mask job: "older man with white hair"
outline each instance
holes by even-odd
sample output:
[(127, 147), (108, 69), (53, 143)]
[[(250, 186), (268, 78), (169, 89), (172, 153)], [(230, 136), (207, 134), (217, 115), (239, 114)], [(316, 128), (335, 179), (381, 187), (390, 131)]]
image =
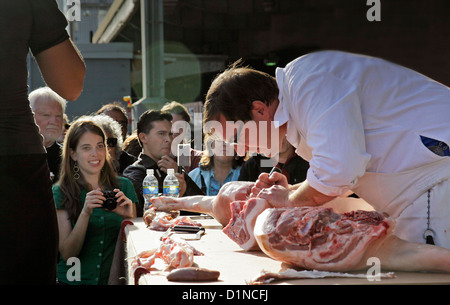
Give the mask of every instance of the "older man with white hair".
[(66, 100), (60, 96), (48, 87), (43, 87), (32, 91), (29, 95), (30, 104), (31, 108), (34, 113), (35, 121), (39, 128), (40, 133), (43, 137), (43, 143), (47, 151), (47, 159), (51, 176), (53, 182), (57, 182), (59, 178), (59, 173), (61, 161), (61, 155), (62, 145), (57, 140), (63, 132), (63, 117), (66, 106)]

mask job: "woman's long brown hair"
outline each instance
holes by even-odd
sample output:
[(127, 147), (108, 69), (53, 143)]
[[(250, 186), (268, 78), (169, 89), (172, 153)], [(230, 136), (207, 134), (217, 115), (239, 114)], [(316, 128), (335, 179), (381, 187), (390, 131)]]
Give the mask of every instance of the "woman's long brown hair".
[[(80, 179), (74, 179), (74, 161), (71, 157), (71, 151), (75, 151), (82, 135), (89, 131), (102, 137), (105, 146), (106, 148), (106, 138), (103, 129), (87, 117), (82, 117), (72, 123), (66, 135), (63, 146), (62, 161), (60, 176), (58, 183), (63, 196), (62, 204), (68, 213), (70, 220), (75, 223), (80, 214), (84, 204), (80, 199), (80, 195), (82, 188), (88, 191), (92, 190), (92, 186), (86, 182), (80, 171)], [(105, 163), (101, 172), (99, 184), (104, 188), (110, 189), (118, 188), (118, 183), (117, 174), (112, 166), (111, 159), (107, 151)]]

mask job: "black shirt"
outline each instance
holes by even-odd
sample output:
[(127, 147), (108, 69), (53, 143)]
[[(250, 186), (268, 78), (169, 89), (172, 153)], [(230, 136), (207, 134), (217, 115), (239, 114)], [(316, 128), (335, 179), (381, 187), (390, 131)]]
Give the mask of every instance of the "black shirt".
[(46, 148), (47, 152), (47, 160), (50, 172), (52, 172), (54, 176), (53, 181), (53, 183), (55, 183), (59, 180), (60, 170), (62, 158), (62, 145), (56, 141), (55, 140), (54, 144), (49, 147)]
[[(144, 200), (143, 196), (142, 183), (146, 175), (146, 169), (154, 169), (154, 174), (158, 181), (159, 185), (159, 193), (163, 193), (163, 184), (164, 180), (167, 175), (164, 171), (160, 170), (156, 162), (151, 158), (145, 154), (141, 153), (138, 158), (136, 162), (127, 167), (123, 172), (123, 176), (129, 178), (132, 182), (135, 188), (136, 194), (138, 195), (139, 201), (137, 208), (137, 216), (142, 216), (143, 212)], [(205, 195), (193, 180), (184, 171), (184, 178), (186, 182), (186, 191), (183, 196)]]
[(39, 129), (34, 120), (33, 114), (29, 105), (27, 79), (28, 79), (27, 58), (30, 48), (33, 56), (70, 38), (66, 30), (67, 21), (64, 15), (59, 10), (55, 0), (1, 0), (0, 5), (0, 135), (0, 155), (11, 155), (45, 153), (45, 151)]

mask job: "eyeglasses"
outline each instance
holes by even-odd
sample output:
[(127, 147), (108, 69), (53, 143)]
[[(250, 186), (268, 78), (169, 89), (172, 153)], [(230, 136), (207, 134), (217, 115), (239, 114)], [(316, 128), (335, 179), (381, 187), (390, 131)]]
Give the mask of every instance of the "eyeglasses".
[(117, 138), (107, 138), (106, 142), (108, 147), (115, 147), (117, 144)]

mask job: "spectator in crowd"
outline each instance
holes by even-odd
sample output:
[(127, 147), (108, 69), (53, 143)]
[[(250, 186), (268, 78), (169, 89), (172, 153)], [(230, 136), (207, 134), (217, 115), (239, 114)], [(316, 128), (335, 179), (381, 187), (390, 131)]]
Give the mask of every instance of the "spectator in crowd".
[(139, 198), (139, 204), (137, 208), (138, 217), (143, 214), (144, 199), (142, 193), (142, 182), (146, 175), (146, 169), (154, 169), (155, 175), (159, 183), (159, 192), (163, 194), (163, 182), (167, 174), (167, 168), (173, 168), (180, 183), (179, 196), (203, 195), (203, 193), (185, 172), (181, 173), (177, 173), (178, 165), (171, 155), (171, 144), (173, 139), (171, 122), (172, 118), (170, 113), (153, 110), (148, 110), (141, 115), (137, 123), (137, 132), (139, 143), (142, 147), (142, 151), (138, 158), (138, 160), (124, 170), (123, 174), (132, 181)]
[(191, 171), (189, 175), (196, 184), (201, 188), (202, 192), (209, 196), (214, 196), (218, 194), (221, 187), (226, 183), (232, 181), (237, 181), (241, 170), (241, 166), (244, 162), (244, 157), (237, 156), (234, 150), (234, 146), (230, 145), (223, 141), (214, 139), (214, 137), (207, 137), (205, 142), (206, 148), (200, 162), (199, 167)]
[(128, 131), (128, 121), (127, 114), (125, 109), (121, 104), (120, 102), (114, 102), (102, 106), (96, 113), (97, 114), (104, 114), (111, 117), (112, 118), (118, 122), (121, 126), (122, 133), (122, 137), (123, 141), (126, 139)]
[(131, 134), (131, 135), (127, 137), (123, 144), (122, 149), (133, 156), (138, 157), (142, 150), (142, 149), (139, 143), (136, 131)]
[[(123, 219), (136, 217), (136, 208), (135, 204), (138, 200), (132, 184), (128, 179), (117, 175), (106, 149), (106, 137), (101, 127), (94, 122), (90, 117), (82, 117), (72, 123), (67, 135), (64, 147), (60, 181), (52, 187), (56, 206), (59, 232), (59, 251), (61, 256), (57, 269), (58, 281), (63, 284), (107, 284), (116, 243)], [(66, 262), (70, 257), (77, 257), (80, 261), (80, 279), (71, 279), (68, 275), (72, 266)], [(117, 202), (116, 206), (109, 208), (103, 206), (106, 200), (106, 191), (111, 191)]]
[(2, 246), (0, 253), (0, 284), (55, 284), (58, 233), (55, 208), (51, 188), (50, 172), (47, 163), (45, 150), (39, 130), (35, 123), (27, 96), (28, 92), (27, 81), (28, 76), (27, 65), (27, 56), (30, 50), (39, 67), (43, 78), (47, 85), (63, 98), (72, 101), (76, 100), (82, 91), (85, 73), (85, 65), (81, 55), (70, 39), (66, 30), (67, 21), (54, 0), (21, 0), (19, 1), (0, 1), (0, 102), (0, 187), (2, 194), (2, 204), (0, 204), (0, 239)]
[(35, 120), (40, 132), (43, 137), (43, 143), (47, 151), (47, 160), (50, 171), (50, 176), (53, 182), (55, 182), (59, 179), (59, 175), (61, 160), (62, 145), (56, 140), (61, 136), (63, 129), (63, 117), (66, 106), (66, 101), (51, 89), (48, 87), (43, 87), (33, 91), (29, 94), (30, 106), (34, 114)]
[(123, 171), (126, 167), (130, 165), (138, 159), (127, 152), (122, 150), (123, 141), (122, 140), (122, 133), (120, 124), (109, 116), (103, 114), (92, 116), (92, 120), (97, 124), (102, 127), (107, 137), (107, 141), (106, 141), (109, 153), (114, 166), (119, 175), (122, 175)]
[[(184, 166), (187, 173), (198, 167), (199, 162), (202, 156), (202, 151), (197, 150), (192, 148), (193, 143), (194, 139), (194, 129), (191, 121), (191, 117), (186, 107), (183, 105), (175, 101), (167, 103), (161, 108), (161, 111), (168, 112), (172, 114), (172, 129), (174, 141), (172, 143), (172, 152), (177, 152), (177, 145), (183, 143), (192, 145), (190, 150), (191, 156), (191, 166)], [(190, 133), (184, 136), (184, 140), (179, 137), (184, 135), (182, 134), (189, 132), (184, 129), (188, 127), (185, 125), (189, 125)]]
[(69, 119), (66, 113), (64, 113), (63, 116), (63, 124), (62, 133), (58, 139), (57, 138), (57, 142), (62, 144), (63, 142), (68, 129), (70, 128), (70, 124)]
[[(241, 181), (256, 181), (261, 173), (268, 173), (272, 170), (273, 166), (277, 166), (286, 177), (289, 184), (296, 184), (305, 180), (309, 164), (308, 162), (296, 154), (293, 146), (284, 137), (280, 149), (278, 156), (274, 158), (274, 163), (271, 159), (260, 154), (249, 158), (242, 166), (238, 180)], [(270, 166), (271, 163), (275, 165)]]

